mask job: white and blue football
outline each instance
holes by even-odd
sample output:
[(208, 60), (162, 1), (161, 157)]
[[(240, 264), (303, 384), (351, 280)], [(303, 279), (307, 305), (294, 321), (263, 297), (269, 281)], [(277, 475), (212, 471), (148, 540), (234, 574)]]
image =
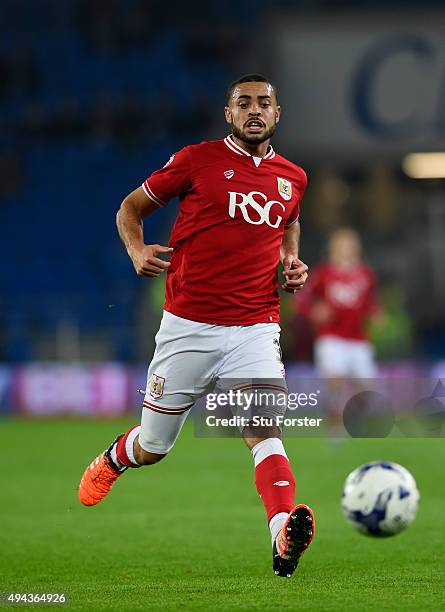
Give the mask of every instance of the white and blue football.
[(361, 533), (372, 536), (381, 537), (396, 535), (408, 527), (414, 520), (416, 516), (420, 497), (415, 480), (409, 471), (397, 463), (381, 461), (373, 461), (359, 467), (349, 474), (344, 485), (341, 504), (344, 515), (347, 521)]

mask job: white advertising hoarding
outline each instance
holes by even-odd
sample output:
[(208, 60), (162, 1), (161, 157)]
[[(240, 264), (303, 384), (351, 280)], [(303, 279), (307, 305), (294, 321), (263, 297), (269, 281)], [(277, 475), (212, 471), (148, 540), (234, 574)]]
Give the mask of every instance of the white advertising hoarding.
[(277, 142), (289, 152), (297, 150), (310, 155), (369, 156), (376, 155), (399, 155), (410, 151), (445, 150), (445, 18), (431, 19), (405, 20), (402, 13), (398, 18), (382, 17), (369, 19), (364, 16), (351, 20), (340, 18), (329, 20), (299, 20), (294, 17), (274, 20), (271, 25), (273, 51), (268, 56), (269, 73), (277, 80), (283, 111), (282, 126), (277, 132)]

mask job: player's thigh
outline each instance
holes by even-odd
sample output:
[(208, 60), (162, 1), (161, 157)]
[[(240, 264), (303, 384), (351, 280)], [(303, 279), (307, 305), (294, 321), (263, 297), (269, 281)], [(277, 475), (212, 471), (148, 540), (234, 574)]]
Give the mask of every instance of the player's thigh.
[(167, 409), (175, 409), (189, 407), (200, 397), (204, 394), (212, 383), (220, 354), (220, 339), (218, 335), (218, 330), (211, 329), (217, 327), (183, 319), (164, 311), (160, 328), (155, 338), (156, 346), (153, 358), (148, 369), (146, 393), (145, 398), (146, 402), (155, 404)]
[(275, 323), (269, 323), (241, 327), (237, 328), (237, 332), (233, 335), (231, 344), (218, 371), (218, 379), (243, 378), (255, 378), (284, 380), (285, 374), (280, 345), (280, 326)]
[(280, 328), (278, 324), (259, 324), (240, 328), (234, 338), (230, 348), (218, 373), (218, 388), (226, 389), (230, 388), (243, 394), (237, 396), (237, 402), (231, 411), (238, 416), (242, 416), (246, 419), (250, 419), (256, 416), (272, 420), (285, 414), (287, 407), (287, 390), (284, 367), (282, 360), (280, 344)]
[(143, 449), (152, 452), (168, 452), (173, 445), (191, 408), (196, 401), (212, 388), (215, 368), (219, 359), (221, 342), (214, 327), (186, 320), (165, 312), (156, 339), (156, 349), (148, 370), (146, 393), (144, 398), (141, 425), (140, 443)]
[(351, 360), (350, 365), (351, 375), (357, 378), (373, 378), (377, 376), (377, 369), (374, 356), (374, 348), (370, 342), (353, 342), (350, 351), (351, 355), (350, 356)]
[(172, 412), (163, 412), (150, 407), (144, 406), (142, 411), (141, 424), (141, 429), (139, 435), (139, 443), (143, 450), (156, 454), (165, 455), (170, 451), (174, 444), (191, 409), (176, 413)]
[(327, 377), (342, 377), (348, 375), (348, 348), (342, 339), (328, 336), (317, 339), (314, 344), (314, 360), (316, 368), (320, 375)]

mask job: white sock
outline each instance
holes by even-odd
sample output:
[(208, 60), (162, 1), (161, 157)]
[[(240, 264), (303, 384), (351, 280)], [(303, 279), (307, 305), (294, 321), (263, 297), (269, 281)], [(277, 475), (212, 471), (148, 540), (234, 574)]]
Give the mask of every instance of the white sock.
[(282, 441), (278, 438), (269, 438), (264, 440), (263, 440), (254, 446), (251, 450), (254, 459), (254, 463), (255, 467), (265, 459), (269, 456), (273, 454), (278, 454), (288, 458), (285, 451)]
[(280, 530), (283, 526), (289, 514), (285, 512), (280, 512), (272, 517), (269, 523), (269, 527), (271, 535), (272, 545), (273, 545)]
[[(125, 449), (128, 457), (133, 464), (139, 465), (134, 456), (134, 440), (139, 434), (141, 427), (139, 426), (132, 429), (128, 435), (125, 444)], [(110, 452), (110, 455), (113, 462), (118, 468), (119, 470), (123, 470), (126, 466), (124, 464), (120, 463), (117, 457), (117, 441), (113, 446)]]
[(139, 465), (135, 458), (134, 453), (134, 442), (136, 438), (139, 434), (141, 429), (140, 425), (132, 429), (132, 431), (128, 435), (126, 441), (125, 447), (126, 449), (127, 455), (131, 462), (136, 465)]

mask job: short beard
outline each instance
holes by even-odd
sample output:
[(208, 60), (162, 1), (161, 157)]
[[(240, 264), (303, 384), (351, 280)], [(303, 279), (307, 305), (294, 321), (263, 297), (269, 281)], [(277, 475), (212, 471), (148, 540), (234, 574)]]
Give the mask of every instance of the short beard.
[(262, 134), (247, 134), (240, 129), (233, 123), (231, 125), (233, 135), (240, 140), (248, 144), (252, 145), (259, 144), (264, 142), (272, 137), (274, 133), (276, 128), (276, 123), (272, 126)]

